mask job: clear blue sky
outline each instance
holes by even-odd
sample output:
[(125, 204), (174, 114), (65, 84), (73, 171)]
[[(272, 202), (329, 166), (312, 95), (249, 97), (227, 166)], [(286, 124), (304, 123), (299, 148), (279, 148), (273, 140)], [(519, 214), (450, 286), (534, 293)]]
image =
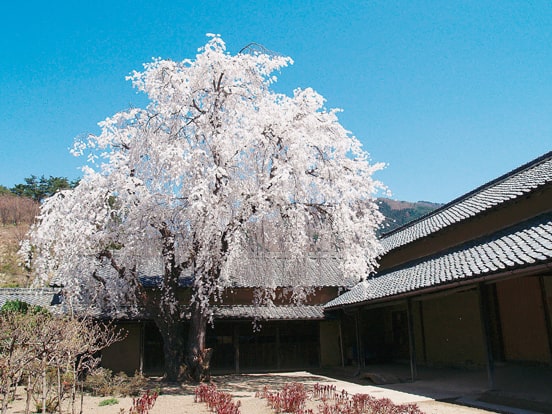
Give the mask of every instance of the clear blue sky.
[(295, 59), (295, 64), (281, 73), (278, 90), (289, 93), (294, 87), (312, 87), (327, 98), (327, 107), (342, 107), (341, 122), (361, 140), (374, 161), (385, 161), (389, 166), (378, 175), (398, 200), (446, 202), (552, 149), (552, 1), (230, 1), (54, 1), (46, 1), (8, 1), (2, 5), (0, 25), (0, 184), (10, 187), (32, 174), (76, 178), (84, 160), (70, 156), (68, 149), (77, 135), (98, 132), (97, 122), (130, 105), (142, 106), (145, 102), (123, 78), (153, 57), (181, 59), (195, 56), (197, 48), (205, 44), (207, 32), (220, 33), (233, 54), (252, 41)]

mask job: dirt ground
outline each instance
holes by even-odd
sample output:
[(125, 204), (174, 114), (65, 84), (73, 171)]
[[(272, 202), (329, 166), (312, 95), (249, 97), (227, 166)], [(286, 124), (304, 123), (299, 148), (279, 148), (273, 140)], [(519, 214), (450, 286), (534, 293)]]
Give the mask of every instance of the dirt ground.
[(0, 224), (0, 287), (28, 286), (28, 281), (23, 268), (18, 265), (20, 258), (16, 255), (19, 248), (19, 243), (23, 238), (28, 230), (29, 226), (24, 224), (16, 226), (8, 225), (5, 226)]
[[(305, 372), (296, 372), (292, 373), (233, 375), (214, 376), (212, 380), (219, 390), (230, 393), (236, 401), (241, 401), (240, 413), (245, 414), (269, 414), (274, 413), (267, 405), (265, 400), (255, 397), (256, 391), (262, 391), (266, 385), (270, 391), (281, 390), (286, 383), (301, 382), (311, 390), (315, 383), (335, 385), (337, 391), (346, 390), (349, 394), (362, 393), (367, 393), (379, 398), (390, 398), (395, 404), (416, 403), (423, 412), (430, 414), (445, 413), (472, 414), (493, 412), (458, 405), (435, 401), (425, 397), (369, 386), (355, 384)], [(177, 414), (181, 413), (210, 414), (206, 404), (194, 402), (194, 392), (195, 386), (184, 384), (166, 384), (152, 378), (150, 385), (151, 389), (161, 389), (161, 394), (149, 414)], [(104, 406), (98, 404), (107, 398), (87, 396), (84, 398), (83, 413), (106, 414), (118, 414), (123, 408), (127, 413), (132, 404), (132, 397), (117, 397), (118, 403), (114, 405)], [(24, 398), (17, 398), (7, 411), (14, 414), (24, 413), (25, 403)], [(319, 402), (311, 399), (306, 407), (316, 409)]]

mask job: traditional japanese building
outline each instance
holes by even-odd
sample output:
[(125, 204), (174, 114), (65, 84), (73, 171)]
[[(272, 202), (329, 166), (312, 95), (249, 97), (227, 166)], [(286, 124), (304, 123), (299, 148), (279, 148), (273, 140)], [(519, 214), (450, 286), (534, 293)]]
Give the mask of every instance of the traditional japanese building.
[[(238, 274), (233, 277), (234, 283), (225, 293), (221, 302), (213, 304), (214, 322), (207, 332), (206, 346), (214, 350), (211, 362), (212, 372), (242, 372), (317, 368), (322, 365), (331, 366), (340, 364), (340, 344), (335, 340), (339, 335), (339, 322), (324, 314), (324, 305), (346, 289), (337, 259), (332, 257), (308, 257), (290, 265), (289, 260), (271, 255), (252, 259), (244, 260)], [(139, 316), (128, 317), (122, 312), (118, 318), (117, 324), (128, 332), (127, 339), (103, 351), (102, 364), (114, 371), (128, 371), (141, 370), (147, 374), (161, 374), (163, 367), (163, 343), (160, 333), (153, 322)], [(301, 270), (305, 287), (310, 293), (300, 305), (290, 299), (294, 289), (287, 285), (285, 274)], [(266, 287), (267, 282), (273, 291), (272, 304), (257, 303), (255, 290)], [(188, 303), (190, 279), (182, 278), (179, 296), (183, 304)], [(156, 278), (142, 277), (144, 287), (155, 288)]]
[(383, 236), (381, 241), (385, 250), (377, 274), (325, 305), (328, 314), (338, 315), (343, 322), (344, 358), (350, 363), (362, 366), (374, 361), (410, 361), (412, 375), (415, 379), (417, 365), (475, 367), (487, 366), (491, 385), (496, 361), (552, 365), (552, 151), (458, 198), (427, 215)]
[[(458, 198), (427, 215), (381, 237), (384, 252), (380, 258), (378, 271), (367, 280), (353, 287), (344, 283), (337, 259), (330, 257), (308, 257), (297, 269), (283, 258), (268, 256), (244, 262), (234, 285), (226, 291), (224, 301), (214, 307), (215, 322), (208, 332), (207, 345), (215, 349), (211, 363), (213, 371), (242, 372), (256, 370), (308, 369), (323, 366), (353, 365), (362, 367), (373, 362), (409, 362), (413, 379), (419, 365), (432, 366), (487, 367), (491, 386), (494, 379), (494, 366), (497, 361), (552, 365), (552, 151)], [(119, 314), (107, 315), (128, 331), (128, 338), (103, 352), (103, 365), (117, 371), (159, 373), (163, 366), (162, 338), (152, 321), (138, 315), (130, 316), (123, 311)], [(2, 289), (0, 293), (0, 305), (13, 298), (59, 310), (64, 308), (59, 289), (32, 290), (24, 289)], [(282, 276), (291, 269), (303, 272), (306, 287), (312, 288), (314, 293), (300, 306), (288, 301), (290, 287)], [(255, 290), (267, 280), (271, 281), (275, 300), (272, 306), (254, 305)], [(155, 277), (143, 277), (143, 286), (155, 288)], [(188, 282), (183, 277), (181, 297), (185, 303)]]

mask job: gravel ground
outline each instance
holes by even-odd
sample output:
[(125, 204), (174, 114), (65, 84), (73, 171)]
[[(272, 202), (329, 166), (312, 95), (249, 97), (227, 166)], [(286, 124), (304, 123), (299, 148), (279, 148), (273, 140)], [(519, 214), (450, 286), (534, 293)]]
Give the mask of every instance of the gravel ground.
[[(214, 376), (212, 380), (219, 390), (232, 394), (233, 398), (241, 402), (241, 414), (269, 414), (274, 412), (266, 405), (266, 400), (254, 397), (257, 391), (262, 391), (265, 386), (271, 391), (282, 390), (284, 383), (299, 382), (311, 388), (315, 383), (335, 385), (337, 391), (346, 390), (349, 394), (366, 393), (379, 398), (390, 398), (395, 404), (414, 403), (425, 413), (444, 413), (473, 414), (494, 412), (436, 401), (426, 397), (386, 389), (370, 385), (361, 385), (305, 372), (296, 372), (292, 373), (233, 375)], [(151, 388), (161, 387), (162, 392), (149, 414), (174, 414), (183, 413), (206, 414), (210, 413), (205, 404), (199, 403), (194, 403), (194, 392), (195, 386), (184, 384), (165, 384), (152, 379)], [(127, 413), (132, 404), (132, 397), (117, 398), (118, 404), (100, 407), (99, 403), (107, 398), (86, 396), (83, 405), (83, 413), (114, 414), (120, 413), (123, 408)], [(24, 413), (25, 403), (24, 399), (19, 398), (10, 405), (8, 412), (16, 414)], [(308, 408), (316, 408), (318, 401), (308, 401)]]

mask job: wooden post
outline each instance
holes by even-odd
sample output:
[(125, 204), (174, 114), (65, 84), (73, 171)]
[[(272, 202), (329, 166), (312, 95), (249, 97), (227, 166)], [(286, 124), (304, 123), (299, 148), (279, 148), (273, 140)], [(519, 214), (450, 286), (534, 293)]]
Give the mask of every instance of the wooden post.
[(240, 355), (239, 334), (239, 328), (236, 322), (234, 325), (233, 339), (235, 354), (234, 359), (235, 357), (235, 373), (238, 374), (240, 373), (240, 363), (239, 365)]
[(552, 364), (552, 326), (550, 316), (550, 307), (547, 298), (544, 280), (544, 277), (541, 275), (539, 278), (539, 283), (541, 292), (541, 296), (543, 305), (544, 317), (546, 326), (546, 330), (550, 357), (550, 361)]
[(345, 366), (344, 353), (343, 345), (342, 326), (342, 319), (343, 315), (342, 315), (338, 322), (339, 336), (340, 353), (341, 357), (341, 366), (343, 367)]
[(360, 371), (362, 362), (361, 359), (361, 342), (359, 328), (359, 313), (361, 313), (357, 310), (355, 314), (355, 329), (356, 337), (357, 357), (357, 362), (359, 373)]
[(494, 359), (492, 349), (491, 327), (489, 311), (487, 300), (488, 299), (487, 290), (487, 286), (483, 283), (478, 283), (478, 290), (480, 313), (485, 348), (487, 360), (487, 367), (488, 385), (491, 390), (495, 389)]
[(322, 337), (321, 333), (322, 327), (322, 322), (318, 321), (318, 344), (317, 348), (318, 358), (318, 367), (321, 368), (322, 368)]
[(139, 370), (140, 374), (143, 374), (144, 364), (145, 341), (145, 327), (146, 325), (144, 321), (141, 321), (140, 325), (140, 334), (139, 355)]
[(409, 297), (407, 300), (407, 323), (408, 327), (409, 349), (410, 359), (411, 381), (414, 382), (417, 378), (416, 352), (415, 343), (414, 331), (413, 322), (412, 301)]
[(280, 329), (278, 325), (276, 328), (276, 351), (277, 369), (280, 370), (281, 368), (281, 360), (280, 353), (281, 355), (280, 348)]
[(427, 364), (427, 355), (426, 334), (423, 307), (423, 303), (424, 302), (420, 301), (418, 302), (419, 306), (419, 314), (420, 322), (421, 334), (422, 348), (422, 352), (423, 360), (424, 364)]

